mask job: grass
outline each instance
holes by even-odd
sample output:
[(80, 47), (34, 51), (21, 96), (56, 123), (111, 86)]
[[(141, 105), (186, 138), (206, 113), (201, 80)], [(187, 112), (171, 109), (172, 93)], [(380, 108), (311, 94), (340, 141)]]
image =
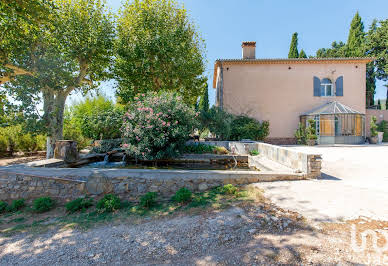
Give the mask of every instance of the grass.
[(186, 203), (171, 201), (173, 200), (158, 201), (151, 207), (145, 208), (136, 203), (126, 201), (122, 202), (120, 209), (114, 212), (101, 212), (93, 206), (83, 212), (67, 213), (65, 206), (58, 206), (54, 209), (45, 213), (37, 213), (28, 207), (15, 213), (0, 215), (0, 234), (9, 235), (21, 232), (39, 233), (49, 229), (60, 228), (75, 228), (85, 230), (104, 224), (120, 224), (124, 223), (129, 224), (137, 224), (146, 222), (150, 219), (159, 219), (165, 217), (175, 217), (183, 215), (193, 215), (202, 213), (207, 211), (223, 209), (246, 202), (262, 201), (264, 199), (260, 190), (252, 186), (248, 186), (243, 188), (237, 188), (233, 194), (226, 193), (223, 187), (216, 188), (200, 193), (193, 193), (191, 201)]

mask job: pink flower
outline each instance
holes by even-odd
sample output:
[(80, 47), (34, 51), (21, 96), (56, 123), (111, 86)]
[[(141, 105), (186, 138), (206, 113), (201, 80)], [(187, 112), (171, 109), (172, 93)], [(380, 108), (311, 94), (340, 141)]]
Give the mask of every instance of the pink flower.
[(166, 122), (163, 121), (162, 124), (164, 127), (166, 124)]
[(123, 147), (126, 148), (130, 145), (127, 144), (123, 144)]
[(170, 126), (170, 122), (168, 122), (167, 124), (168, 128)]

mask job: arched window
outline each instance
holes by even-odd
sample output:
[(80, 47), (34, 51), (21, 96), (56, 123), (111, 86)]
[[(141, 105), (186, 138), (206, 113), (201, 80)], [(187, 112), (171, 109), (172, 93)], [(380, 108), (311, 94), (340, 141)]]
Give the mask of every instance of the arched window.
[(333, 96), (333, 85), (331, 80), (327, 78), (323, 78), (321, 82), (321, 96)]

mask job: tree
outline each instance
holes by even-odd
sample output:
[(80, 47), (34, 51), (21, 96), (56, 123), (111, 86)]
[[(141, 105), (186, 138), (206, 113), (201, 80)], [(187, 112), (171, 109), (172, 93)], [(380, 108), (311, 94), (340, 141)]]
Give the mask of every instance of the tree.
[(31, 75), (16, 76), (12, 81), (4, 84), (9, 93), (26, 106), (35, 106), (37, 102), (43, 101), (43, 115), (42, 120), (47, 131), (48, 139), (47, 144), (47, 158), (52, 157), (55, 141), (63, 138), (63, 125), (65, 102), (70, 93), (76, 90), (84, 92), (97, 87), (99, 82), (109, 77), (107, 70), (112, 60), (114, 32), (113, 16), (101, 0), (55, 0), (55, 13), (51, 14), (52, 20), (47, 26), (36, 32), (36, 38), (28, 46), (22, 43), (23, 53), (19, 54), (13, 53), (9, 54), (9, 60), (19, 67), (30, 71)]
[[(388, 19), (378, 22), (374, 21), (369, 32), (368, 31), (367, 39), (368, 55), (376, 57), (375, 66), (376, 70), (375, 74), (377, 78), (387, 82), (388, 78), (388, 23)], [(388, 86), (387, 88), (387, 97), (388, 95)]]
[(203, 94), (200, 99), (199, 106), (199, 111), (202, 112), (208, 112), (209, 110), (209, 101), (208, 90), (208, 86), (207, 82), (204, 86)]
[(204, 42), (196, 31), (196, 28), (188, 18), (187, 11), (173, 0), (128, 0), (124, 5), (118, 20), (118, 27), (117, 53), (114, 71), (118, 86), (117, 94), (123, 103), (129, 102), (139, 93), (166, 90), (178, 92), (182, 95), (185, 102), (193, 106), (202, 93), (200, 89), (205, 79), (203, 75), (204, 69)]
[(18, 62), (13, 60), (13, 56), (22, 56), (34, 49), (36, 40), (52, 21), (55, 13), (54, 6), (51, 0), (33, 0), (25, 1), (3, 0), (0, 3), (0, 85), (11, 80), (18, 75), (34, 75), (31, 71), (30, 66), (26, 65), (20, 66)]
[(296, 31), (292, 36), (292, 38), (289, 51), (288, 58), (297, 58), (299, 57), (298, 48), (298, 34)]
[(381, 103), (379, 98), (377, 104), (377, 109), (379, 110), (383, 109), (381, 107)]
[[(317, 51), (317, 57), (322, 58), (350, 57), (362, 57), (369, 56), (367, 45), (366, 35), (364, 31), (364, 25), (358, 12), (357, 11), (352, 20), (349, 31), (347, 43), (339, 42), (333, 42), (331, 48), (322, 48)], [(366, 65), (366, 107), (374, 105), (374, 99), (376, 84), (376, 79), (374, 63), (373, 62)], [(368, 35), (372, 34), (376, 30), (375, 22), (373, 22), (369, 31)]]
[(345, 57), (345, 43), (341, 42), (343, 41), (338, 42), (334, 41), (331, 45), (331, 48), (322, 48), (317, 51), (316, 56), (318, 58), (332, 58)]
[(299, 54), (299, 58), (307, 58), (307, 56), (303, 49), (302, 48)]
[(358, 12), (357, 11), (355, 15), (353, 18), (351, 23), (346, 46), (346, 51), (345, 53), (347, 57), (361, 57), (365, 56), (365, 40), (364, 25)]

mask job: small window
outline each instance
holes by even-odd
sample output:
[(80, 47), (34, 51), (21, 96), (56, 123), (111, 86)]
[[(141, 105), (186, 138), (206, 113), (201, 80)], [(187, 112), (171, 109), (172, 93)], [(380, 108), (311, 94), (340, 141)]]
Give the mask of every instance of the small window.
[(324, 78), (321, 83), (321, 96), (333, 96), (333, 85), (330, 79), (326, 78)]

